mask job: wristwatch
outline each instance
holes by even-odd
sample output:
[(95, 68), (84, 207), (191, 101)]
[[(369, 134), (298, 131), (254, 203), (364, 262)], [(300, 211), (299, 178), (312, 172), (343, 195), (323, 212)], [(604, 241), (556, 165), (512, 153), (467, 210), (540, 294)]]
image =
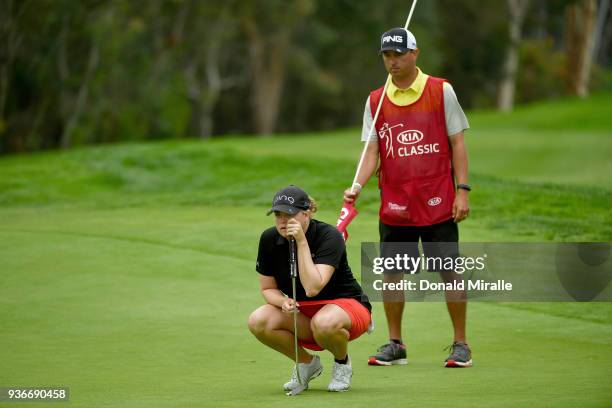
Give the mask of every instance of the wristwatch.
[(457, 184), (457, 189), (463, 189), (469, 191), (471, 191), (471, 186), (468, 184)]

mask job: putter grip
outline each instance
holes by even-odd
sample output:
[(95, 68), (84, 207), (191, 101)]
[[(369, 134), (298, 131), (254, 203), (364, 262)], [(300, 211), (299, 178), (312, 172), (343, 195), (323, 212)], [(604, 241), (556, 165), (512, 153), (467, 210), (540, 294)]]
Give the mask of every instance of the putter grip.
[(290, 273), (291, 277), (297, 277), (297, 270), (296, 249), (296, 243), (295, 241), (291, 236), (290, 241)]

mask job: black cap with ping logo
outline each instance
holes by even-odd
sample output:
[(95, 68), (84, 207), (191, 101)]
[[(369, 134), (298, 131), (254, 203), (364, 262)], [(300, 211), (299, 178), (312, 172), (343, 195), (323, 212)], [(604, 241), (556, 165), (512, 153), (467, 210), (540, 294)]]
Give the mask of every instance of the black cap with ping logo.
[(397, 27), (389, 30), (382, 34), (381, 38), (380, 51), (378, 52), (391, 51), (395, 51), (400, 53), (404, 53), (408, 51), (417, 49), (417, 45), (415, 36), (411, 32), (404, 28)]

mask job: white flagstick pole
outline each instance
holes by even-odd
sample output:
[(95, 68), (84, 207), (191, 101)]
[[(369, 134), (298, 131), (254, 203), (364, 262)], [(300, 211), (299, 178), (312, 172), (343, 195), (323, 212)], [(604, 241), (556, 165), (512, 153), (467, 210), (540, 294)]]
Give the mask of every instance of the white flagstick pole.
[[(355, 192), (354, 191), (354, 187), (361, 169), (367, 148), (371, 140), (372, 132), (375, 128), (384, 97), (385, 97), (389, 82), (391, 81), (391, 76), (392, 75), (388, 74), (383, 90), (382, 94), (380, 99), (373, 119), (372, 124), (368, 133), (368, 138), (364, 146), (351, 187), (351, 193)], [(408, 17), (405, 24), (404, 29), (407, 29), (411, 20), (415, 6), (416, 6), (417, 0), (413, 0), (412, 6), (411, 6)]]

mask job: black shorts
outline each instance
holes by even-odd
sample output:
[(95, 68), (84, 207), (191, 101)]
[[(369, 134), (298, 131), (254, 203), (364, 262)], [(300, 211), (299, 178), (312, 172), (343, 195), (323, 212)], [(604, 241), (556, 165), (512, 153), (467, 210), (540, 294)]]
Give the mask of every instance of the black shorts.
[[(395, 226), (389, 225), (379, 222), (379, 230), (381, 246), (381, 256), (386, 257), (394, 257), (399, 254), (406, 254), (410, 257), (419, 257), (420, 255), (418, 244), (421, 240), (425, 258), (451, 258), (456, 259), (459, 255), (458, 240), (458, 226), (451, 218), (447, 221), (428, 226)], [(433, 259), (426, 269), (432, 272), (444, 272), (448, 270), (440, 267), (440, 263)], [(409, 269), (397, 272), (411, 273), (415, 273)]]

